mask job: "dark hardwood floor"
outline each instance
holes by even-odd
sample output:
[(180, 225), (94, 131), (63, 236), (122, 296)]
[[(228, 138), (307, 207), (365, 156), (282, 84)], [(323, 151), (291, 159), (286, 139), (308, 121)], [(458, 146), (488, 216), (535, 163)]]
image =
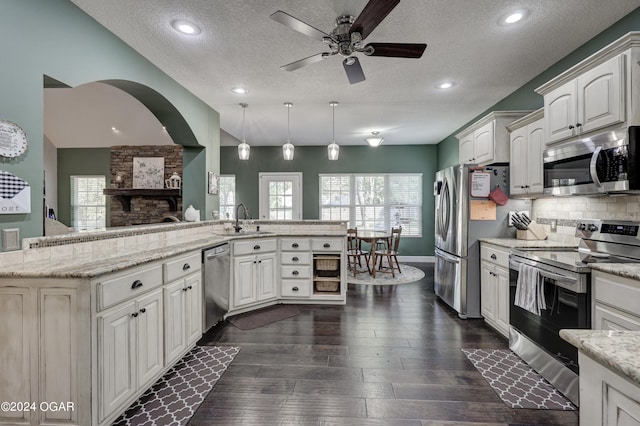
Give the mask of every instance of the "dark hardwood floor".
[(191, 419), (190, 425), (424, 425), (499, 424), (576, 425), (580, 422), (576, 412), (512, 409), (505, 405), (462, 353), (460, 348), (508, 348), (507, 341), (480, 320), (460, 320), (433, 292), (433, 264), (413, 264), (425, 270), (427, 277), (418, 283), (380, 287), (349, 285), (346, 306), (296, 305), (301, 311), (299, 315), (255, 330), (243, 331), (226, 322), (210, 330), (201, 341), (201, 345), (232, 345), (241, 347), (240, 352)]

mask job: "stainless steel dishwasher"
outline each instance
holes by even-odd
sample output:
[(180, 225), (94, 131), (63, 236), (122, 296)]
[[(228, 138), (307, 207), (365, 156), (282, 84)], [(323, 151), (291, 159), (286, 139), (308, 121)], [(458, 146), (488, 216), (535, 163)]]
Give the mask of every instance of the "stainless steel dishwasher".
[(204, 276), (204, 293), (205, 331), (209, 330), (213, 326), (223, 319), (224, 315), (228, 312), (229, 304), (230, 278), (230, 259), (229, 244), (225, 243), (205, 249), (204, 248), (202, 253)]

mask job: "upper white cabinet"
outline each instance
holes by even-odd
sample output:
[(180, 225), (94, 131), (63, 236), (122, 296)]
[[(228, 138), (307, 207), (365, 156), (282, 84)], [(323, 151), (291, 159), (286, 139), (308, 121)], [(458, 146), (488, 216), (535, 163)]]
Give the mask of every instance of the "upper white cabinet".
[(640, 72), (638, 63), (640, 59), (640, 32), (631, 32), (597, 52), (550, 81), (535, 90), (544, 97), (544, 122), (546, 143), (549, 144), (574, 138), (587, 137), (593, 132), (619, 125), (638, 125), (640, 121), (640, 111), (632, 99), (639, 99)]
[(543, 194), (543, 153), (545, 146), (543, 110), (541, 109), (511, 123), (508, 127), (510, 131), (510, 195), (525, 195), (530, 196)]
[(509, 162), (509, 135), (505, 125), (529, 113), (529, 111), (498, 111), (491, 113), (479, 120), (455, 136), (459, 139), (459, 160), (460, 164), (471, 163), (486, 165), (497, 163)]
[(552, 143), (624, 121), (625, 117), (624, 92), (624, 75), (623, 71), (624, 55), (618, 55), (544, 95), (546, 134), (548, 143)]

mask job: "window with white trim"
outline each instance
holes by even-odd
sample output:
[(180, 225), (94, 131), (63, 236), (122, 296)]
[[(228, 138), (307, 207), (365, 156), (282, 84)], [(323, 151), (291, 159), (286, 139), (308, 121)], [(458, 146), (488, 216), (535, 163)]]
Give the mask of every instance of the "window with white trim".
[(404, 236), (422, 237), (422, 174), (347, 174), (333, 175), (324, 174), (319, 176), (320, 188), (320, 219), (325, 220), (349, 220), (349, 227), (356, 227), (362, 230), (389, 230), (393, 227), (402, 226)]
[(82, 176), (70, 176), (71, 194), (71, 221), (74, 228), (79, 231), (83, 230), (100, 229), (106, 228), (106, 197), (103, 193), (105, 186), (106, 180), (105, 176), (96, 176), (84, 175)]
[(235, 218), (234, 213), (236, 202), (235, 175), (219, 175), (219, 207), (220, 219)]

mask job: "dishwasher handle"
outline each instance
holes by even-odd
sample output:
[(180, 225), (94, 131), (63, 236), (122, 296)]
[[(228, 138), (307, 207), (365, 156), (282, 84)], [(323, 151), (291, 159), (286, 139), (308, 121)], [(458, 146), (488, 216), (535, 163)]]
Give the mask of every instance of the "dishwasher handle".
[(212, 248), (210, 249), (204, 250), (204, 254), (205, 260), (210, 260), (219, 257), (223, 256), (228, 255), (229, 249), (227, 244), (221, 246)]

